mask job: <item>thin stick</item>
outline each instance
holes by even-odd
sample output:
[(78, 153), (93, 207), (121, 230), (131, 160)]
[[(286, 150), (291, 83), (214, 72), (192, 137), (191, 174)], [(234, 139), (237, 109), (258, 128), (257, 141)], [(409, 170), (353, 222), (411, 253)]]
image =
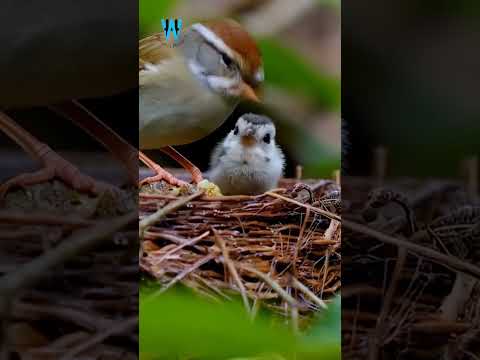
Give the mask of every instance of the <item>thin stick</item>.
[(274, 280), (265, 274), (250, 266), (245, 264), (237, 263), (237, 265), (247, 271), (252, 273), (256, 275), (260, 278), (266, 283), (274, 290), (291, 306), (298, 306), (297, 301), (289, 294)]
[(299, 316), (298, 307), (294, 306), (291, 306), (291, 311), (292, 325), (292, 329), (294, 333), (294, 334), (298, 335), (299, 333)]
[(402, 247), (398, 247), (398, 257), (395, 266), (390, 286), (387, 291), (382, 309), (377, 320), (375, 335), (375, 346), (376, 358), (380, 356), (380, 349), (384, 346), (385, 330), (385, 322), (390, 312), (394, 297), (400, 277), (404, 267), (407, 256), (407, 250)]
[(324, 309), (328, 309), (326, 303), (317, 296), (306, 286), (297, 279), (294, 277), (292, 277), (292, 285), (296, 288), (304, 293), (309, 299), (320, 307)]
[[(328, 248), (326, 251), (324, 264), (323, 266), (325, 270), (324, 269), (322, 284), (322, 288), (321, 295), (323, 298), (325, 286), (326, 285), (328, 270), (329, 264), (330, 252)], [(334, 221), (333, 219), (332, 221)]]
[[(171, 234), (162, 233), (158, 232), (159, 233), (149, 233), (150, 236), (157, 238), (167, 240), (179, 245), (183, 245), (190, 242), (192, 240), (182, 237)], [(202, 234), (203, 237), (207, 235)], [(206, 233), (208, 234), (208, 230)]]
[(295, 169), (295, 179), (297, 180), (301, 180), (303, 175), (303, 167), (301, 165), (297, 165)]
[(199, 236), (191, 239), (182, 243), (178, 246), (169, 251), (163, 255), (157, 260), (156, 261), (157, 264), (159, 264), (165, 260), (168, 257), (184, 247), (193, 245), (205, 238), (205, 237), (209, 235), (209, 231), (205, 232)]
[(244, 305), (246, 310), (248, 314), (251, 314), (251, 310), (246, 290), (244, 286), (232, 260), (230, 259), (228, 250), (225, 243), (224, 239), (220, 237), (217, 231), (212, 228), (214, 234), (215, 240), (222, 251), (223, 259), (227, 267), (235, 282), (239, 288)]
[(181, 280), (186, 276), (193, 271), (197, 269), (209, 261), (214, 259), (217, 255), (218, 254), (210, 254), (204, 257), (203, 257), (188, 268), (184, 270), (176, 276), (165, 286), (148, 297), (146, 300), (147, 301), (151, 300), (157, 297)]
[(306, 226), (307, 223), (310, 217), (310, 209), (307, 208), (306, 211), (305, 217), (301, 227), (295, 247), (294, 251), (295, 251), (292, 263), (293, 268), (293, 272), (295, 276), (297, 275), (296, 262), (297, 262), (298, 254), (300, 250), (302, 243), (304, 233)]
[(14, 272), (8, 273), (0, 279), (0, 291), (3, 296), (12, 296), (19, 290), (30, 286), (43, 277), (48, 274), (48, 270), (63, 263), (78, 254), (84, 252), (101, 243), (114, 233), (132, 222), (137, 220), (138, 216), (137, 212), (132, 212), (111, 220), (99, 222), (96, 226), (86, 229), (79, 230), (66, 239), (58, 246), (31, 261)]
[(340, 170), (335, 170), (333, 173), (333, 178), (336, 184), (340, 186), (341, 182), (341, 175)]
[(65, 321), (68, 321), (76, 325), (91, 331), (94, 331), (110, 327), (114, 322), (101, 316), (101, 314), (96, 312), (90, 312), (65, 306), (58, 304), (53, 305), (47, 304), (35, 304), (23, 302), (16, 302), (12, 306), (11, 314), (13, 318), (35, 318), (47, 316), (51, 318), (61, 319)]
[(139, 235), (141, 239), (146, 228), (152, 225), (168, 214), (178, 209), (194, 199), (200, 197), (205, 191), (197, 191), (197, 192), (189, 196), (184, 197), (177, 200), (156, 211), (155, 213), (148, 216), (141, 220), (139, 224)]
[(466, 262), (464, 260), (443, 254), (435, 250), (408, 241), (403, 239), (393, 237), (379, 232), (364, 225), (343, 219), (342, 226), (351, 230), (368, 235), (382, 242), (405, 248), (414, 253), (418, 254), (438, 263), (438, 264), (455, 269), (457, 271), (468, 274), (480, 280), (480, 267), (474, 265)]
[(274, 193), (270, 192), (266, 192), (265, 194), (294, 204), (305, 208), (335, 220), (341, 221), (341, 217), (336, 214), (317, 208), (307, 204), (302, 203), (284, 196)]
[(116, 334), (120, 334), (125, 332), (138, 325), (138, 316), (134, 316), (123, 321), (119, 322), (119, 324), (114, 324), (108, 329), (104, 331), (98, 333), (91, 337), (90, 339), (67, 352), (59, 360), (65, 360), (72, 359), (82, 352), (101, 342), (111, 336)]

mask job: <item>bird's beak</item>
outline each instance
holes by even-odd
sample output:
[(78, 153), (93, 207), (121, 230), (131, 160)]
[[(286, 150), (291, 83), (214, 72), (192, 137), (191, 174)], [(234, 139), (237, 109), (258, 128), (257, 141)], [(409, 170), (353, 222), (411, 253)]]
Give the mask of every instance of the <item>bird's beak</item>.
[(241, 144), (246, 147), (250, 147), (254, 145), (256, 142), (256, 140), (254, 136), (252, 135), (245, 135), (241, 137)]
[(254, 137), (254, 132), (252, 129), (248, 129), (246, 133), (241, 138), (241, 142), (243, 146), (248, 147), (253, 146), (256, 142), (255, 135)]
[(241, 97), (247, 100), (249, 100), (255, 102), (260, 102), (260, 100), (255, 92), (251, 86), (244, 82), (243, 81), (242, 86)]

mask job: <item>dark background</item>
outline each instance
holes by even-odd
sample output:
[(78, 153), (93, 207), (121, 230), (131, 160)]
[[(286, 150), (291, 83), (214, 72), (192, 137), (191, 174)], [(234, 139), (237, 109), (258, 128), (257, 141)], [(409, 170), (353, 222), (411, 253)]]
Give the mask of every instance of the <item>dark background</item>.
[[(463, 206), (478, 205), (478, 157), (480, 150), (480, 104), (479, 100), (480, 58), (480, 1), (391, 1), (373, 0), (365, 2), (343, 0), (342, 5), (342, 117), (344, 121), (342, 132), (342, 200), (344, 204), (342, 235), (342, 300), (343, 358), (400, 359), (414, 358), (431, 359), (445, 358), (466, 359), (467, 344), (461, 344), (462, 336), (447, 332), (442, 335), (434, 325), (423, 324), (423, 333), (415, 332), (412, 324), (421, 323), (421, 316), (434, 322), (440, 318), (439, 305), (452, 288), (456, 273), (444, 263), (436, 262), (410, 250), (401, 272), (402, 279), (394, 290), (391, 308), (386, 310), (383, 321), (379, 315), (383, 313), (388, 291), (392, 285), (393, 269), (398, 262), (399, 247), (347, 227), (346, 220), (356, 223), (406, 241), (416, 241), (405, 226), (396, 231), (387, 221), (406, 217), (405, 212), (396, 204), (380, 207), (366, 216), (370, 190), (380, 187), (392, 189), (403, 196), (422, 229), (438, 217), (447, 215)], [(423, 281), (414, 281), (415, 265), (419, 259), (423, 260), (424, 269), (431, 281), (420, 299), (408, 299), (406, 288), (422, 291)], [(396, 326), (395, 320), (402, 305), (411, 306), (412, 311), (395, 336), (386, 341), (388, 334), (385, 328)], [(387, 171), (381, 175), (374, 170), (379, 161), (375, 154), (375, 149), (383, 149), (387, 155), (383, 161)], [(458, 316), (458, 323), (479, 324), (464, 313), (466, 306), (461, 306)], [(464, 162), (471, 158), (469, 170), (472, 184), (466, 187)], [(461, 262), (478, 264), (479, 258), (470, 253)], [(472, 226), (468, 219), (457, 219), (452, 225)], [(452, 233), (442, 241), (463, 244)], [(424, 245), (441, 253), (449, 252), (430, 242)], [(414, 198), (423, 192), (427, 197), (413, 205)], [(440, 188), (438, 184), (447, 180), (454, 186)], [(477, 356), (478, 347), (467, 351)], [(473, 294), (469, 301), (478, 302)], [(452, 259), (461, 256), (452, 252)], [(477, 246), (467, 241), (465, 246)]]
[[(7, 0), (2, 2), (0, 41), (2, 45), (0, 60), (0, 108), (38, 139), (63, 155), (86, 173), (117, 184), (125, 181), (124, 168), (93, 139), (69, 121), (48, 110), (45, 106), (53, 103), (78, 99), (98, 117), (134, 146), (138, 148), (138, 94), (137, 89), (138, 37), (136, 31), (138, 27), (138, 4), (134, 1), (65, 1), (55, 0), (47, 2), (26, 1), (22, 2)], [(0, 130), (0, 182), (15, 175), (39, 167)]]
[(478, 1), (385, 1), (376, 0), (361, 2), (346, 0), (342, 4), (342, 116), (348, 124), (354, 149), (349, 152), (351, 173), (365, 175), (371, 172), (371, 148), (380, 145), (387, 147), (390, 155), (389, 168), (392, 175), (447, 176), (458, 176), (460, 160), (480, 151), (480, 104), (478, 100), (480, 72), (480, 5)]

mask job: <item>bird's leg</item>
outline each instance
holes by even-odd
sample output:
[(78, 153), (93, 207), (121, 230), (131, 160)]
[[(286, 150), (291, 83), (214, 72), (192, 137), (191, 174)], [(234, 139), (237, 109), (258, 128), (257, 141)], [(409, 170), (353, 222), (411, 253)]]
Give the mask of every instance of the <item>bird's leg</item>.
[(148, 177), (140, 181), (139, 186), (143, 185), (147, 183), (149, 184), (163, 180), (173, 185), (178, 186), (182, 186), (186, 184), (185, 182), (175, 177), (157, 164), (152, 160), (146, 156), (143, 152), (139, 151), (139, 156), (140, 160), (150, 169), (155, 172), (155, 176)]
[(192, 179), (194, 183), (200, 183), (203, 179), (202, 173), (199, 168), (192, 163), (171, 146), (166, 147), (159, 149), (168, 155), (177, 162), (192, 175)]
[(115, 157), (126, 167), (129, 180), (133, 184), (138, 183), (138, 150), (132, 146), (81, 104), (76, 101), (71, 101), (49, 106), (49, 108), (58, 114), (70, 120), (98, 141)]
[(39, 141), (16, 123), (4, 113), (0, 111), (0, 129), (4, 132), (34, 158), (41, 162), (44, 168), (36, 172), (22, 174), (7, 181), (0, 186), (0, 200), (12, 186), (22, 186), (31, 185), (44, 182), (55, 178), (59, 178), (76, 190), (83, 192), (88, 192), (96, 194), (111, 188), (108, 184), (98, 181), (87, 175), (83, 174), (72, 164), (53, 151), (49, 146)]

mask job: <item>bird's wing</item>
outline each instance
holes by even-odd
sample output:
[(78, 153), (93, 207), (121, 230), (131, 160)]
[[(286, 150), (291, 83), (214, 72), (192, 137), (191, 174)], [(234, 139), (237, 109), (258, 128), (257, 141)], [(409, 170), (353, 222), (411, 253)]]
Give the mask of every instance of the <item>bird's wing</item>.
[(156, 65), (160, 64), (166, 60), (172, 58), (175, 50), (168, 45), (166, 39), (162, 33), (157, 33), (142, 39), (139, 42), (139, 71), (148, 70), (148, 65)]

